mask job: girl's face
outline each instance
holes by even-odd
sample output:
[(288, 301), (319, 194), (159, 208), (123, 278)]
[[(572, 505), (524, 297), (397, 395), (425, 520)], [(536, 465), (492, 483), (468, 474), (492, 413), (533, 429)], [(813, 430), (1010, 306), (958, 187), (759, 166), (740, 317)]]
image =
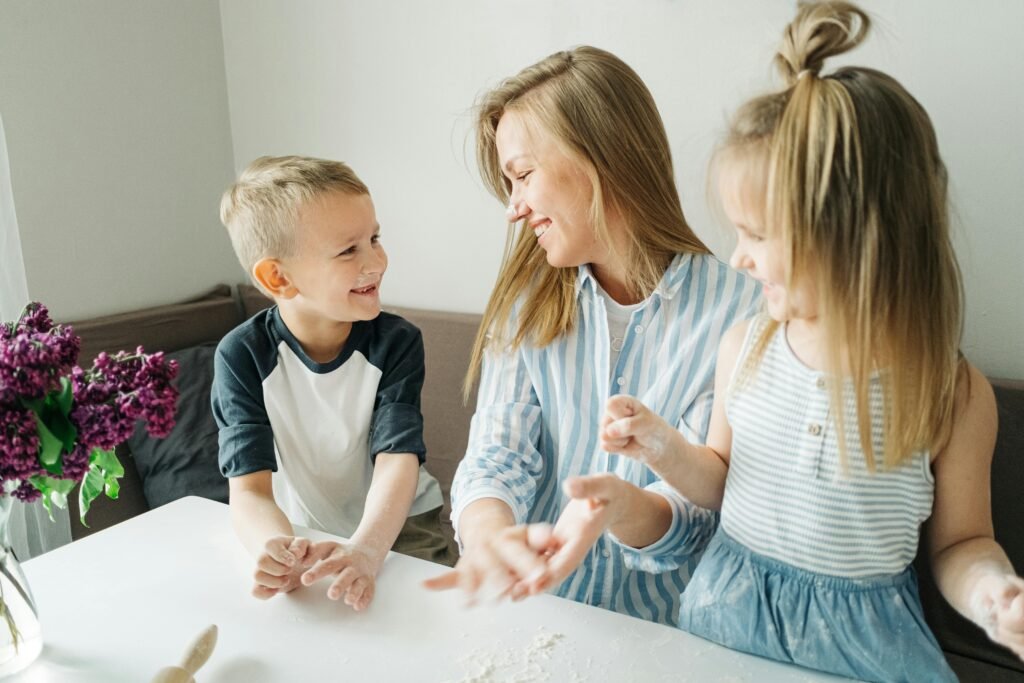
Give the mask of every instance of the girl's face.
[(718, 179), (718, 188), (725, 212), (737, 231), (737, 244), (730, 258), (730, 264), (734, 269), (745, 272), (762, 284), (762, 293), (769, 315), (780, 322), (795, 319), (812, 319), (817, 317), (817, 296), (807, 278), (791, 287), (786, 288), (786, 269), (788, 248), (778, 230), (772, 229), (765, 224), (766, 186), (766, 174), (760, 164), (747, 160), (729, 160), (722, 166)]
[(600, 266), (609, 261), (609, 251), (598, 242), (589, 214), (593, 193), (591, 184), (580, 163), (566, 155), (557, 145), (551, 135), (539, 126), (527, 127), (520, 113), (512, 111), (502, 115), (496, 130), (496, 147), (502, 171), (511, 183), (511, 198), (507, 216), (511, 222), (523, 220), (536, 237), (539, 246), (545, 250), (548, 263), (555, 267), (576, 267), (588, 263)]

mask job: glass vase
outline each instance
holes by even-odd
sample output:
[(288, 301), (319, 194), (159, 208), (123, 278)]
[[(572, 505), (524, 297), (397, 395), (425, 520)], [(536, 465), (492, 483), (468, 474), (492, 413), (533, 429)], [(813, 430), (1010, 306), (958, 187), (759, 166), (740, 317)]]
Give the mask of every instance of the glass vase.
[(38, 657), (42, 649), (43, 642), (36, 604), (19, 562), (11, 546), (8, 525), (9, 518), (14, 504), (21, 504), (9, 494), (0, 490), (0, 677), (10, 676), (24, 669)]

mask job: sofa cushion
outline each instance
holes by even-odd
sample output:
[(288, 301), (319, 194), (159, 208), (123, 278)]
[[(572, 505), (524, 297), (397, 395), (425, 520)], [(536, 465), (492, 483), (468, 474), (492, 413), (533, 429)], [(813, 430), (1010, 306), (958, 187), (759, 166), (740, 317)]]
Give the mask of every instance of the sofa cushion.
[(166, 438), (161, 439), (150, 437), (141, 423), (137, 426), (134, 434), (126, 443), (142, 481), (145, 497), (150, 508), (155, 508), (188, 495), (195, 495), (226, 503), (228, 499), (228, 484), (218, 469), (218, 430), (212, 414), (210, 396), (214, 367), (213, 361), (216, 344), (208, 343), (168, 354), (167, 357), (179, 361), (179, 373), (174, 382), (179, 391), (175, 426)]

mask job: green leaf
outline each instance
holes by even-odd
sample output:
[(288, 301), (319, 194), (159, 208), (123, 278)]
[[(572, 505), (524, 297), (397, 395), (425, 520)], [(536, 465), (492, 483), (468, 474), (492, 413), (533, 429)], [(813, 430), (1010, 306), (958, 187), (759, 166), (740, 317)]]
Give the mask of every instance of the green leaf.
[(108, 450), (102, 450), (97, 448), (93, 450), (90, 456), (90, 464), (101, 468), (105, 476), (111, 476), (120, 477), (124, 475), (124, 468), (117, 457), (114, 449)]
[(91, 465), (89, 470), (82, 482), (79, 492), (80, 520), (84, 526), (88, 526), (85, 521), (86, 515), (93, 501), (98, 497), (104, 486), (104, 477), (95, 465)]
[(61, 377), (61, 389), (60, 393), (56, 395), (56, 403), (62, 415), (66, 417), (70, 414), (73, 398), (73, 391), (72, 382), (66, 377)]
[(77, 441), (78, 433), (75, 426), (66, 415), (56, 410), (48, 411), (46, 423), (51, 432), (60, 440), (64, 451), (70, 453), (74, 448)]
[(113, 500), (118, 499), (120, 487), (117, 477), (111, 476), (105, 480), (105, 493), (107, 497)]
[(118, 497), (120, 488), (118, 479), (124, 476), (124, 469), (116, 455), (115, 450), (103, 451), (98, 449), (94, 449), (90, 456), (90, 464), (98, 468), (104, 479), (104, 490), (108, 498), (115, 499)]
[(37, 413), (32, 412), (37, 425), (37, 431), (40, 441), (40, 461), (47, 470), (55, 474), (60, 474), (60, 466), (58, 463), (63, 443), (58, 437), (53, 434)]
[(42, 475), (34, 475), (28, 479), (32, 486), (43, 494), (42, 501), (45, 508), (49, 514), (52, 522), (52, 503), (61, 508), (65, 508), (67, 504), (67, 496), (74, 488), (77, 482), (72, 480), (58, 479)]

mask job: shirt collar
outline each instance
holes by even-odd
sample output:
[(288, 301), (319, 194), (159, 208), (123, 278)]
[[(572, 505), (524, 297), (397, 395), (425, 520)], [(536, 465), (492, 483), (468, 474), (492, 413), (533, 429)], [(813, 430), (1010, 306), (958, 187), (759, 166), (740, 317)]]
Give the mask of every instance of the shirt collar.
[[(679, 291), (683, 285), (688, 275), (694, 254), (684, 253), (679, 253), (672, 260), (652, 294), (665, 299), (672, 299)], [(579, 266), (575, 288), (577, 297), (585, 287), (589, 287), (591, 293), (597, 294), (598, 284), (589, 263)]]

